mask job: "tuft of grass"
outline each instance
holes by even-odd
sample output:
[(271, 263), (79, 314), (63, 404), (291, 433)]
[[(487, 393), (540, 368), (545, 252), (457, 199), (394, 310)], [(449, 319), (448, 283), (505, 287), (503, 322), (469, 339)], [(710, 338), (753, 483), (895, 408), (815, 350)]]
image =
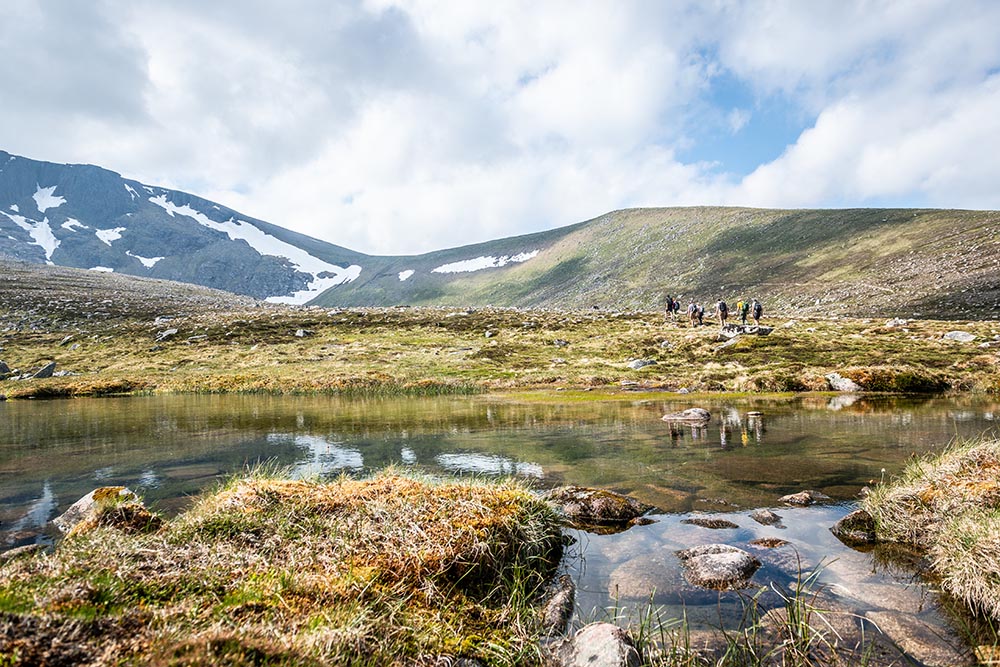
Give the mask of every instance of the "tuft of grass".
[[(418, 665), (467, 657), (489, 665), (535, 664), (540, 660), (535, 619), (543, 590), (562, 553), (559, 523), (551, 508), (518, 482), (458, 482), (406, 477), (390, 470), (364, 481), (344, 478), (328, 483), (288, 480), (265, 471), (253, 471), (200, 498), (191, 509), (152, 532), (130, 532), (113, 522), (101, 522), (66, 537), (54, 554), (5, 564), (0, 582), (0, 612), (10, 621), (0, 629), (0, 654), (15, 647), (29, 655), (39, 654), (52, 637), (74, 624), (76, 639), (64, 648), (96, 665), (121, 660), (162, 665), (291, 665), (295, 664)], [(53, 633), (27, 631), (46, 622)], [(131, 624), (128, 634), (115, 629)]]
[(945, 591), (962, 600), (974, 610), (1000, 620), (1000, 439), (984, 438), (955, 444), (942, 453), (912, 460), (898, 478), (876, 487), (862, 505), (875, 518), (878, 539), (914, 544), (926, 550)]

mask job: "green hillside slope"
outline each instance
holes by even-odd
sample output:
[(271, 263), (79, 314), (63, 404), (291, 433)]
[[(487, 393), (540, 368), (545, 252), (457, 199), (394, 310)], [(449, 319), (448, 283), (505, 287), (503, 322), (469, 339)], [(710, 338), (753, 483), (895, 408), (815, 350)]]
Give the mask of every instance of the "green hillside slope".
[[(758, 296), (773, 311), (811, 313), (986, 318), (1000, 318), (1000, 212), (988, 211), (922, 210), (906, 209), (778, 210), (712, 207), (620, 210), (583, 223), (550, 231), (416, 256), (386, 258), (354, 282), (328, 290), (312, 303), (329, 306), (388, 305), (431, 305), (630, 309), (659, 309), (666, 293), (706, 303), (743, 296)], [(432, 271), (449, 263), (484, 257), (505, 258), (538, 251), (528, 260), (475, 271), (444, 273)], [(399, 279), (402, 271), (414, 272), (404, 280)]]

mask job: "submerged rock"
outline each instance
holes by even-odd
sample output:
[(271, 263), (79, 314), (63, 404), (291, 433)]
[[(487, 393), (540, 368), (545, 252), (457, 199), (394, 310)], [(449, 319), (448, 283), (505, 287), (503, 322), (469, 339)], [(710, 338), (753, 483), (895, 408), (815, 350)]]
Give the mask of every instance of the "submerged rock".
[(585, 529), (592, 526), (626, 526), (651, 510), (653, 506), (641, 502), (633, 498), (612, 491), (575, 486), (567, 486), (554, 489), (547, 493), (545, 497), (551, 503), (555, 505), (572, 525)]
[(562, 667), (639, 667), (641, 663), (640, 654), (634, 642), (626, 631), (610, 623), (593, 623), (579, 630), (572, 639), (566, 640), (559, 645), (552, 654), (553, 664)]
[(690, 408), (678, 413), (671, 413), (667, 414), (662, 417), (662, 421), (677, 421), (698, 423), (711, 421), (711, 414), (706, 410), (702, 408)]
[(731, 590), (744, 588), (748, 585), (749, 580), (761, 565), (760, 561), (742, 549), (725, 544), (712, 544), (700, 546), (677, 552), (677, 556), (683, 561), (685, 577), (691, 584), (715, 590)]
[(761, 508), (754, 511), (750, 514), (750, 518), (763, 525), (775, 525), (781, 522), (781, 516), (770, 510)]
[(910, 657), (927, 667), (956, 667), (975, 664), (973, 656), (967, 651), (962, 640), (944, 627), (932, 626), (914, 615), (891, 611), (877, 611), (865, 613), (865, 620), (874, 625)]
[(876, 528), (874, 519), (865, 509), (859, 509), (850, 513), (839, 520), (830, 529), (833, 534), (845, 544), (852, 547), (876, 543)]
[(575, 585), (570, 575), (560, 575), (541, 612), (541, 622), (544, 635), (551, 637), (565, 634), (574, 609), (575, 595)]
[(694, 525), (711, 529), (732, 529), (739, 528), (738, 524), (724, 519), (718, 519), (699, 517), (695, 517), (682, 520), (680, 523)]

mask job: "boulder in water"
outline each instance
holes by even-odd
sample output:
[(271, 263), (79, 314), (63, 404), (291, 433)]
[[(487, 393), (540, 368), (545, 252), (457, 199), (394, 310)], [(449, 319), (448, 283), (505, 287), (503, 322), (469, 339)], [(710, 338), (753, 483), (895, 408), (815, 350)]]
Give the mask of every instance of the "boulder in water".
[(711, 421), (711, 414), (706, 410), (702, 408), (690, 408), (680, 412), (667, 414), (662, 417), (663, 421), (687, 422), (696, 423), (701, 423)]

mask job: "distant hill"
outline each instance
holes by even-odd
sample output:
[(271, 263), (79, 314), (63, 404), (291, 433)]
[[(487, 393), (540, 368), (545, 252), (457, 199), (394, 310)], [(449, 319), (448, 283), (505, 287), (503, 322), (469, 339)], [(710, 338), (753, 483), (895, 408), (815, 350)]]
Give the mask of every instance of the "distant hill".
[(1000, 317), (1000, 212), (905, 209), (791, 210), (708, 207), (621, 210), (563, 228), (413, 256), (371, 256), (301, 235), (186, 193), (146, 185), (95, 166), (39, 162), (0, 152), (0, 255), (26, 261), (187, 282), (276, 302), (332, 306), (441, 305), (472, 307), (484, 305), (551, 308), (660, 309), (666, 294), (711, 305), (719, 298), (760, 297), (768, 312), (983, 319)]
[[(429, 304), (648, 309), (661, 308), (666, 294), (711, 304), (719, 298), (758, 297), (773, 311), (887, 316), (891, 315), (982, 319), (1000, 317), (1000, 213), (993, 211), (881, 209), (818, 210), (768, 210), (743, 208), (699, 207), (622, 210), (561, 229), (417, 256), (393, 258), (379, 273), (364, 274), (357, 280), (328, 290), (313, 303), (330, 305), (397, 304)], [(467, 270), (492, 263), (498, 267)]]

